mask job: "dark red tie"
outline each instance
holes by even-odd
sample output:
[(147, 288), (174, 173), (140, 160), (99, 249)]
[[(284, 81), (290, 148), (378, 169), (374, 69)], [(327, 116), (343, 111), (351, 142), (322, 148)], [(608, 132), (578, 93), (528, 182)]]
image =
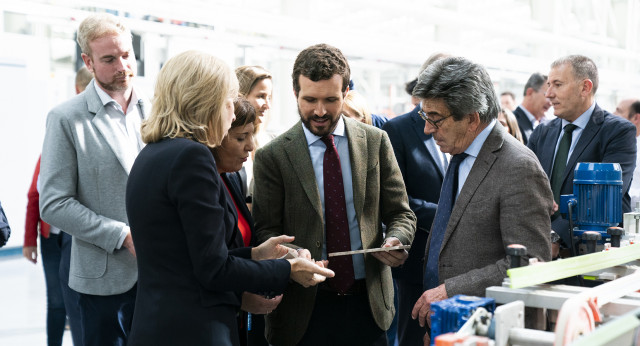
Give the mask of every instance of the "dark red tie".
[[(351, 250), (349, 227), (346, 209), (345, 195), (339, 156), (337, 149), (334, 143), (334, 136), (330, 134), (321, 138), (327, 148), (324, 155), (323, 164), (324, 193), (325, 203), (326, 243), (327, 253), (347, 251)], [(329, 262), (329, 268), (335, 272), (335, 277), (327, 281), (328, 285), (340, 293), (345, 293), (350, 289), (354, 282), (354, 274), (352, 257), (350, 255), (332, 257)]]

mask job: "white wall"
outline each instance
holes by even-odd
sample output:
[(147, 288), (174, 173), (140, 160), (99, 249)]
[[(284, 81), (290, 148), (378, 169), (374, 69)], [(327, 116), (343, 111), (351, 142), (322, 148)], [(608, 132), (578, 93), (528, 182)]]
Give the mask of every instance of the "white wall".
[(4, 47), (0, 52), (0, 75), (2, 79), (0, 86), (0, 166), (0, 200), (7, 215), (12, 231), (12, 235), (7, 246), (21, 246), (23, 241), (27, 199), (27, 193), (42, 146), (44, 135), (46, 114), (52, 106), (73, 95), (73, 73), (51, 74), (50, 69), (49, 45), (45, 40), (32, 36), (0, 34), (0, 46)]

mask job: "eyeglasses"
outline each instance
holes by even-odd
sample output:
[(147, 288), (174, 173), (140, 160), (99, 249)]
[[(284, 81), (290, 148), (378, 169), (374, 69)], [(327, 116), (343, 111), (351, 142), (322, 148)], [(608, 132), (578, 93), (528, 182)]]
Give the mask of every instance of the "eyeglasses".
[(453, 115), (446, 116), (436, 121), (433, 120), (429, 118), (425, 112), (421, 109), (419, 109), (418, 112), (421, 118), (430, 124), (436, 129), (439, 129), (439, 125), (438, 124), (442, 122), (448, 118), (452, 116)]

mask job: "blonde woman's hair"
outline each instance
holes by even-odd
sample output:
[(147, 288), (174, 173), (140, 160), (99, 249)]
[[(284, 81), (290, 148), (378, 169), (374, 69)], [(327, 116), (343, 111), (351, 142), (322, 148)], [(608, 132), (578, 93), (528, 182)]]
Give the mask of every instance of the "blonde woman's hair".
[(236, 68), (235, 73), (238, 79), (239, 85), (239, 92), (246, 97), (250, 93), (252, 88), (259, 82), (264, 79), (272, 79), (272, 76), (269, 71), (260, 66), (251, 66), (245, 65)]
[(516, 118), (513, 112), (501, 106), (500, 113), (504, 114), (508, 126), (511, 133), (516, 139), (522, 143), (524, 143), (522, 135)]
[(230, 97), (236, 97), (238, 88), (237, 78), (228, 65), (220, 59), (203, 52), (191, 50), (179, 54), (168, 60), (158, 74), (150, 118), (143, 122), (141, 130), (142, 139), (146, 143), (153, 143), (167, 137), (172, 138), (180, 137), (193, 139), (210, 147), (219, 146), (227, 132), (223, 127), (223, 115), (226, 100)]
[(132, 36), (131, 31), (126, 27), (121, 18), (108, 13), (100, 13), (86, 17), (80, 24), (77, 33), (77, 41), (83, 53), (91, 57), (91, 50), (89, 43), (99, 38), (109, 35), (127, 35), (130, 39)]
[(372, 125), (372, 121), (371, 112), (368, 106), (365, 98), (355, 90), (349, 90), (344, 100), (344, 107), (346, 107), (358, 117), (358, 120), (367, 124)]

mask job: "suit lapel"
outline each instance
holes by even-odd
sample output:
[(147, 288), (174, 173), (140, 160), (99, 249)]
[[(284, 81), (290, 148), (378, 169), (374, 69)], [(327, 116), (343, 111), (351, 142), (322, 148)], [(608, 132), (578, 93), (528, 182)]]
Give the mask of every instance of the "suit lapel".
[(345, 129), (349, 145), (349, 152), (352, 175), (353, 192), (354, 206), (357, 220), (360, 221), (360, 217), (363, 213), (366, 183), (368, 150), (367, 149), (366, 135), (364, 131), (356, 126), (350, 119), (343, 117), (345, 124)]
[(555, 156), (555, 151), (558, 139), (560, 135), (562, 124), (561, 119), (558, 118), (553, 120), (551, 124), (549, 124), (547, 131), (546, 136), (541, 135), (541, 140), (545, 141), (548, 145), (542, 145), (540, 149), (540, 155), (537, 155), (542, 166), (549, 179), (551, 178), (553, 163)]
[(441, 176), (441, 179), (444, 179), (444, 175), (446, 170), (441, 159), (442, 154), (436, 145), (435, 140), (433, 140), (431, 135), (426, 135), (422, 134), (428, 138), (423, 139), (423, 142), (436, 166), (439, 168), (439, 172)]
[(523, 132), (527, 135), (527, 139), (530, 136), (533, 131), (533, 126), (530, 121), (525, 112), (520, 108), (523, 106), (518, 106), (514, 112), (513, 112), (516, 116), (518, 124), (518, 125)]
[(570, 157), (563, 175), (563, 186), (565, 180), (566, 180), (577, 163), (577, 161), (587, 147), (595, 137), (600, 128), (600, 124), (604, 121), (604, 114), (600, 108), (596, 105), (588, 123), (582, 133)]
[(320, 217), (323, 218), (323, 211), (318, 188), (306, 138), (303, 131), (301, 122), (299, 122), (284, 134), (285, 138), (290, 142), (284, 149), (290, 162), (291, 167), (297, 167), (300, 169), (293, 169), (294, 173), (300, 182), (310, 202)]
[(254, 223), (252, 216), (245, 202), (245, 194), (243, 191), (242, 180), (238, 171), (233, 173), (227, 173), (223, 174), (224, 180), (227, 184), (227, 186), (230, 190), (233, 198), (237, 205), (238, 210), (247, 221), (252, 231), (254, 227), (253, 223)]
[(498, 122), (496, 124), (483, 145), (462, 188), (453, 208), (444, 237), (441, 249), (442, 249), (452, 234), (472, 198), (475, 194), (478, 188), (485, 178), (497, 158), (494, 152), (501, 148), (504, 140), (502, 127)]
[(93, 124), (103, 137), (127, 174), (129, 174), (136, 157), (134, 154), (122, 147), (121, 143), (127, 143), (128, 140), (118, 127), (113, 125), (94, 87), (94, 83), (90, 83), (87, 88), (85, 93), (89, 111), (95, 115), (92, 121)]
[(412, 127), (420, 141), (421, 141), (429, 154), (431, 159), (439, 169), (440, 175), (443, 180), (446, 172), (446, 167), (444, 167), (441, 159), (442, 154), (437, 147), (435, 142), (432, 138), (432, 135), (428, 135), (424, 133), (425, 121), (420, 118), (417, 111), (419, 106), (415, 106), (417, 107), (411, 112), (411, 118), (414, 123)]
[(441, 158), (442, 154), (436, 145), (435, 141), (431, 139), (434, 137), (424, 133), (424, 128), (425, 122), (418, 114), (418, 107), (421, 106), (417, 106), (411, 113), (411, 118), (416, 126), (411, 126), (431, 157), (431, 159), (438, 169), (440, 173), (440, 178), (444, 180), (444, 174), (447, 172), (446, 167), (443, 166)]
[(243, 200), (237, 201), (237, 195), (233, 192), (235, 188), (234, 185), (226, 174), (220, 174), (221, 181), (227, 187), (221, 187), (224, 191), (227, 202), (227, 209), (228, 213), (232, 214), (236, 224), (234, 228), (233, 233), (227, 246), (230, 248), (239, 248), (244, 246), (244, 241), (241, 233), (239, 229), (238, 212), (234, 204), (234, 200), (239, 209), (240, 205), (244, 205)]

